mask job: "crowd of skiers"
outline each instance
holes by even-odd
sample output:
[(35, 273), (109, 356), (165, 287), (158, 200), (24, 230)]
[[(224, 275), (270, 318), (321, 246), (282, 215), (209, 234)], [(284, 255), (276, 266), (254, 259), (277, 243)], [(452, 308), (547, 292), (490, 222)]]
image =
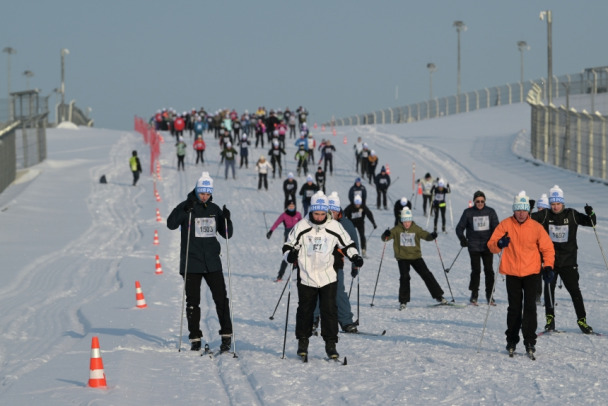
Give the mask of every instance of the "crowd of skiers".
[[(306, 123), (307, 110), (300, 108), (293, 113), (288, 109), (266, 112), (261, 108), (252, 115), (226, 111), (210, 116), (202, 110), (181, 114), (168, 114), (160, 110), (153, 119), (158, 129), (170, 131), (176, 138), (178, 169), (183, 168), (184, 130), (189, 131), (194, 140), (193, 148), (197, 151), (197, 162), (203, 162), (203, 131), (212, 131), (221, 148), (221, 161), (226, 163), (224, 177), (235, 177), (236, 156), (241, 155), (240, 168), (248, 168), (249, 137), (256, 137), (255, 148), (264, 146), (264, 135), (271, 147), (266, 156), (261, 155), (254, 166), (259, 175), (258, 188), (268, 190), (268, 174), (282, 178), (282, 156), (286, 155), (286, 137), (295, 138), (297, 175), (306, 177), (300, 189), (293, 173), (288, 173), (283, 183), (284, 209), (265, 235), (269, 240), (274, 231), (283, 223), (283, 256), (276, 280), (281, 282), (289, 266), (296, 272), (299, 301), (296, 319), (296, 334), (299, 356), (307, 357), (309, 338), (320, 323), (328, 357), (337, 358), (338, 325), (346, 333), (357, 333), (357, 328), (344, 287), (344, 257), (351, 262), (351, 277), (356, 278), (367, 254), (365, 217), (376, 230), (377, 224), (367, 202), (366, 180), (376, 188), (376, 210), (388, 210), (387, 193), (392, 181), (384, 165), (377, 174), (378, 156), (360, 137), (354, 146), (357, 177), (348, 192), (348, 204), (342, 207), (338, 193), (326, 194), (326, 172), (333, 173), (333, 154), (336, 150), (329, 140), (323, 140), (318, 149)], [(521, 329), (526, 352), (535, 353), (537, 321), (536, 307), (544, 285), (545, 331), (556, 330), (554, 292), (558, 276), (571, 296), (577, 317), (577, 324), (583, 333), (591, 334), (579, 285), (576, 235), (578, 226), (595, 227), (596, 216), (589, 204), (584, 207), (584, 214), (565, 206), (564, 192), (556, 185), (536, 203), (523, 192), (514, 197), (512, 216), (500, 221), (494, 209), (486, 205), (486, 193), (477, 190), (473, 195), (472, 206), (464, 210), (455, 230), (462, 249), (467, 248), (470, 259), (470, 305), (478, 305), (482, 266), (485, 278), (484, 292), (487, 305), (495, 305), (494, 296), (496, 279), (493, 267), (494, 254), (501, 254), (499, 272), (505, 275), (508, 300), (506, 342), (509, 353), (515, 351)], [(188, 198), (174, 209), (166, 223), (170, 229), (181, 227), (182, 243), (180, 271), (186, 282), (186, 305), (189, 335), (193, 350), (200, 350), (200, 285), (203, 277), (212, 291), (221, 328), (222, 350), (229, 350), (232, 327), (216, 234), (229, 239), (233, 229), (229, 211), (212, 203), (213, 181), (205, 171)], [(436, 241), (440, 214), (442, 232), (446, 233), (447, 196), (451, 191), (449, 183), (428, 173), (415, 182), (422, 198), (423, 215), (434, 219), (431, 233), (413, 220), (411, 198), (403, 197), (393, 202), (394, 226), (385, 230), (380, 237), (385, 245), (391, 240), (400, 275), (398, 292), (399, 310), (405, 310), (410, 300), (410, 267), (420, 275), (431, 295), (439, 305), (451, 305), (444, 297), (444, 292), (423, 259), (420, 241)], [(307, 171), (309, 162), (315, 165), (314, 150), (322, 154), (314, 176)], [(135, 154), (130, 163), (136, 184), (140, 165)], [(289, 131), (298, 119), (299, 137)], [(298, 195), (301, 200), (301, 212), (297, 210)], [(241, 148), (240, 153), (233, 148), (233, 141)]]

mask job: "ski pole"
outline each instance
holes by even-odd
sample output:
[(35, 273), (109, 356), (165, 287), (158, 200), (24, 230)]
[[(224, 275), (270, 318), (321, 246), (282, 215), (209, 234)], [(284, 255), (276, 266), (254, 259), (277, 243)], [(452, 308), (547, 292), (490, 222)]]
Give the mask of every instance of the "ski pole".
[[(494, 293), (500, 267), (500, 265), (502, 257), (502, 249), (499, 255), (499, 259), (497, 269), (495, 273), (494, 281), (492, 290), (489, 301), (488, 302), (488, 307), (485, 318), (481, 336), (479, 344), (477, 349), (477, 353), (479, 353), (486, 328), (488, 318)], [(503, 237), (507, 236), (508, 232), (503, 236)]]
[(374, 228), (370, 233), (368, 237), (367, 236), (367, 240), (369, 240), (375, 231), (376, 228)]
[(287, 307), (285, 324), (284, 333), (283, 349), (281, 358), (284, 359), (285, 357), (286, 338), (287, 334), (287, 330), (289, 315), (290, 300), (291, 288), (291, 279), (293, 270), (293, 266), (290, 271), (290, 274), (288, 278), (288, 283), (289, 289), (288, 287)]
[(285, 284), (281, 294), (278, 300), (273, 313), (270, 317), (269, 319), (272, 320), (274, 320), (274, 316), (276, 312), (282, 298), (288, 283), (289, 283), (289, 279), (288, 279)]
[(352, 278), (351, 281), (351, 283), (349, 291), (348, 298), (350, 299), (351, 294), (354, 280), (356, 278)]
[[(594, 223), (592, 218), (589, 216), (591, 221), (595, 236), (599, 246), (603, 259), (608, 270), (608, 262), (604, 253), (603, 248), (600, 242), (599, 237), (597, 232), (595, 223)], [(594, 214), (592, 211), (592, 215)]]
[(446, 270), (446, 272), (449, 272), (455, 263), (457, 259), (463, 248), (464, 247), (461, 247), (452, 263)]
[(441, 263), (449, 290), (452, 297), (452, 298), (451, 302), (455, 302), (455, 301), (451, 288), (448, 278), (446, 269), (445, 268), (442, 258), (438, 245), (436, 238), (434, 239), (437, 249), (438, 253)]
[(387, 241), (385, 241), (381, 257), (381, 261), (380, 262), (375, 285), (372, 300), (372, 301), (370, 305), (372, 308), (374, 304), (373, 304), (375, 296), (377, 286), (379, 278), (381, 268), (385, 251)]
[(268, 228), (265, 214), (265, 210), (263, 213), (263, 214), (265, 225), (266, 233), (268, 233)]
[(360, 298), (359, 279), (359, 275), (357, 275), (357, 320), (356, 324), (359, 325), (359, 321), (360, 303)]
[(233, 307), (234, 307), (232, 290), (231, 285), (231, 272), (229, 256), (229, 246), (228, 241), (229, 237), (228, 232), (228, 225), (227, 220), (228, 219), (224, 218), (225, 225), (226, 245), (226, 254), (229, 282), (230, 306), (230, 317), (232, 326), (233, 346), (233, 351), (234, 353), (233, 358), (238, 358), (236, 350), (236, 337), (234, 332), (234, 328)]
[(186, 252), (185, 266), (184, 277), (184, 285), (182, 299), (182, 308), (180, 322), (180, 330), (179, 339), (178, 352), (181, 352), (182, 335), (183, 327), (184, 306), (186, 291), (186, 282), (188, 266), (188, 262), (190, 238), (190, 233), (191, 229), (190, 224), (192, 215), (192, 211), (190, 211), (188, 219), (188, 232)]

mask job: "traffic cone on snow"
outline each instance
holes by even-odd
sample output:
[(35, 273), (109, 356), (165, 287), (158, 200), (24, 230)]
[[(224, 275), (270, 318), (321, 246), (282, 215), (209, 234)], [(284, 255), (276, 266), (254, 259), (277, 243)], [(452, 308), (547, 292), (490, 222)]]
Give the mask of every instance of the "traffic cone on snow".
[(155, 274), (161, 274), (163, 273), (159, 258), (159, 257), (158, 253), (155, 258), (156, 265), (154, 266), (156, 267)]
[(103, 363), (100, 353), (99, 341), (97, 335), (92, 338), (91, 352), (90, 363), (90, 374), (88, 384), (89, 387), (106, 388), (107, 386)]
[(322, 125), (321, 129), (324, 133), (325, 129), (325, 125)]
[(385, 164), (386, 173), (389, 175), (390, 175), (390, 168), (389, 164)]
[(473, 207), (473, 204), (471, 200), (469, 200), (468, 205), (469, 208)]
[(156, 212), (156, 221), (158, 222), (162, 222), (162, 219), (161, 218), (159, 209), (157, 207)]
[(343, 144), (345, 144), (346, 146), (347, 142), (347, 136), (345, 135), (343, 139)]
[(155, 192), (155, 197), (157, 202), (160, 202), (161, 200), (160, 195), (156, 189)]
[(159, 239), (157, 230), (156, 229), (154, 233), (154, 237), (153, 244), (155, 245), (159, 245)]
[(313, 126), (316, 131), (317, 128), (317, 123), (315, 122)]
[(147, 306), (139, 281), (135, 281), (136, 293), (136, 307), (141, 308), (146, 308)]
[(418, 187), (418, 194), (421, 195), (423, 194), (423, 192), (421, 184), (419, 182)]
[(336, 136), (337, 134), (336, 130), (334, 128), (332, 131), (333, 136)]

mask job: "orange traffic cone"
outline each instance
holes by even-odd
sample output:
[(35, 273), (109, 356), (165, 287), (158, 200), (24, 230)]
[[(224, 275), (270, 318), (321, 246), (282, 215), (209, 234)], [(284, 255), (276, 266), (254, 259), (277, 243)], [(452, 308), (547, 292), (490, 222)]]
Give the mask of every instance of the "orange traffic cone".
[(136, 293), (136, 307), (141, 308), (146, 308), (147, 306), (139, 281), (135, 281)]
[(423, 194), (423, 192), (421, 184), (419, 182), (418, 187), (418, 194), (421, 195)]
[(161, 274), (163, 273), (159, 258), (159, 255), (157, 254), (155, 259), (156, 265), (155, 265), (156, 267), (155, 274)]
[(390, 175), (390, 168), (389, 164), (385, 164), (386, 173), (389, 175)]
[(313, 126), (316, 131), (317, 128), (317, 123), (315, 122)]
[(88, 385), (90, 387), (106, 388), (107, 386), (103, 363), (100, 353), (99, 341), (97, 335), (92, 338), (91, 352), (90, 363), (90, 375)]
[(332, 131), (333, 136), (336, 136), (337, 134), (336, 130), (334, 128)]
[(161, 218), (159, 209), (157, 207), (156, 212), (156, 221), (158, 222), (162, 222), (162, 219)]
[(347, 136), (345, 135), (343, 139), (343, 144), (345, 144), (346, 146), (347, 142)]
[(159, 239), (157, 230), (156, 229), (154, 233), (154, 237), (153, 244), (155, 245), (159, 245)]
[(471, 200), (469, 200), (468, 205), (469, 208), (473, 207), (473, 204)]
[(160, 194), (159, 195), (158, 191), (156, 191), (155, 196), (157, 202), (160, 202), (161, 201)]

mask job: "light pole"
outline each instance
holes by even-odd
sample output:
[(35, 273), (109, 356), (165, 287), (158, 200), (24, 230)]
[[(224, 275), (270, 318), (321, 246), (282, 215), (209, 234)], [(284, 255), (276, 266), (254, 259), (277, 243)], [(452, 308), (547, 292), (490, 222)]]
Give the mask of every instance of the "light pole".
[(529, 47), (526, 41), (518, 41), (517, 44), (518, 48), (520, 52), (520, 83), (524, 84), (523, 83), (524, 81), (524, 51), (526, 50), (530, 50), (530, 45)]
[(539, 17), (541, 21), (546, 17), (547, 19), (547, 47), (548, 69), (548, 89), (547, 93), (549, 106), (552, 102), (552, 83), (553, 79), (552, 70), (552, 14), (550, 9), (545, 11), (541, 11)]
[(65, 48), (64, 48), (62, 49), (61, 50), (61, 114), (62, 116), (61, 121), (64, 121), (65, 117), (65, 110), (64, 106), (65, 102), (65, 70), (64, 68), (65, 64), (64, 59), (65, 61), (65, 56), (69, 54), (69, 50)]
[(11, 87), (10, 85), (11, 83), (10, 69), (11, 65), (10, 60), (11, 55), (16, 54), (17, 50), (9, 46), (9, 47), (4, 47), (3, 52), (7, 53), (7, 65), (8, 63), (7, 72), (7, 99), (9, 103), (9, 120), (13, 120), (13, 109), (12, 104), (10, 99)]
[(453, 22), (453, 27), (455, 27), (457, 31), (457, 95), (459, 96), (461, 92), (461, 55), (460, 48), (461, 50), (460, 41), (460, 35), (461, 31), (466, 31), (467, 27), (463, 21), (457, 21)]
[(23, 74), (26, 78), (26, 90), (30, 90), (30, 78), (34, 76), (34, 74), (32, 71), (28, 70), (27, 70), (23, 72)]
[(432, 76), (433, 74), (436, 70), (436, 65), (433, 63), (431, 62), (426, 64), (426, 66), (429, 71), (429, 100), (432, 100), (433, 98), (433, 93)]

